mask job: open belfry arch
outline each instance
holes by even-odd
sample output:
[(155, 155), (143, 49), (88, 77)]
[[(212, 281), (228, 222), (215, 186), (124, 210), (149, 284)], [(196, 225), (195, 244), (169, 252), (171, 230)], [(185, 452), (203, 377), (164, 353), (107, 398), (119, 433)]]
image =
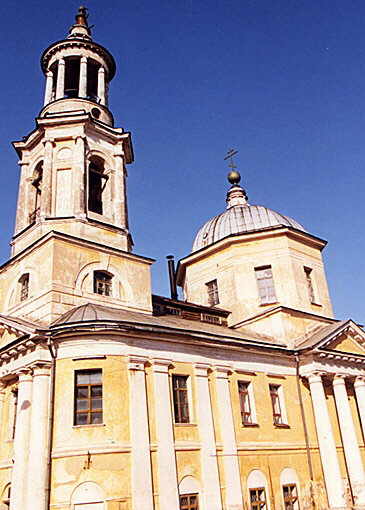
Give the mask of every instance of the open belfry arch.
[[(109, 85), (117, 69), (111, 53), (93, 40), (86, 7), (80, 7), (66, 38), (49, 46), (40, 57), (45, 81), (44, 102), (33, 131), (13, 144), (19, 157), (20, 173), (16, 223), (9, 260), (0, 267), (0, 510), (262, 510), (365, 510), (365, 331), (353, 321), (334, 318), (322, 255), (326, 243), (290, 217), (249, 201), (234, 160), (237, 150), (228, 151), (230, 187), (226, 197), (226, 210), (206, 222), (196, 234), (191, 253), (180, 260), (175, 271), (173, 256), (169, 256), (171, 298), (152, 294), (150, 269), (153, 259), (134, 254), (127, 207), (127, 167), (134, 159), (130, 132), (115, 127), (109, 99)], [(184, 290), (180, 299), (177, 284)]]

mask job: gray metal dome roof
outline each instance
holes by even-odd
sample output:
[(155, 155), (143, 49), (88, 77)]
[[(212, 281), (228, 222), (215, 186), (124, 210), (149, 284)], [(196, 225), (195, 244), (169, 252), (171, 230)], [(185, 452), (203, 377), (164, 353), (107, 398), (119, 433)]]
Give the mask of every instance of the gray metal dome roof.
[(247, 204), (241, 205), (235, 205), (229, 208), (224, 212), (212, 218), (201, 227), (196, 236), (193, 244), (192, 251), (193, 252), (210, 245), (230, 235), (255, 231), (267, 228), (281, 226), (286, 226), (305, 231), (302, 225), (291, 218), (260, 205), (251, 205)]

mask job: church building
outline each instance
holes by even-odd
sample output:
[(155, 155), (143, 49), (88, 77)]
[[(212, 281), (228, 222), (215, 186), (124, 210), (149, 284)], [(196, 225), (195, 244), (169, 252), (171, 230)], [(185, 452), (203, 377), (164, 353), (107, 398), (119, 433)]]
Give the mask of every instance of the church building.
[[(134, 159), (131, 132), (116, 126), (109, 105), (109, 85), (117, 68), (111, 52), (93, 40), (85, 7), (80, 8), (66, 38), (49, 45), (40, 58), (45, 80), (44, 104), (36, 118), (34, 130), (13, 144), (19, 159), (20, 172), (16, 221), (9, 260), (0, 267), (0, 510), (25, 510), (365, 510), (365, 331), (351, 319), (341, 320), (334, 318), (322, 257), (326, 243), (293, 219), (265, 207), (250, 204), (237, 171), (230, 172), (225, 209), (217, 203), (217, 216), (207, 221), (196, 234), (191, 252), (176, 264), (169, 259), (171, 298), (151, 294), (151, 259), (134, 253), (127, 208), (127, 167)], [(182, 287), (184, 299), (178, 299), (177, 286)]]

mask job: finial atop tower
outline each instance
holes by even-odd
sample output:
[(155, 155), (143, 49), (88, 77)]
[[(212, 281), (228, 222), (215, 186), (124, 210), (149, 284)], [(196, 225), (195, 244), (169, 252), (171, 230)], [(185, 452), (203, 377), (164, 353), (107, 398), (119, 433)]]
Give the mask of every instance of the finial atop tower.
[(91, 39), (91, 32), (90, 28), (88, 24), (88, 9), (84, 6), (80, 6), (75, 16), (75, 23), (70, 29), (68, 38), (72, 38)]
[(233, 160), (233, 156), (234, 156), (239, 152), (236, 150), (230, 149), (225, 156), (224, 160), (230, 160), (229, 167), (231, 169), (227, 176), (227, 178), (231, 186), (230, 190), (228, 191), (226, 200), (228, 208), (238, 205), (247, 205), (247, 196), (246, 192), (239, 184), (241, 180), (241, 174), (235, 169), (237, 168)]

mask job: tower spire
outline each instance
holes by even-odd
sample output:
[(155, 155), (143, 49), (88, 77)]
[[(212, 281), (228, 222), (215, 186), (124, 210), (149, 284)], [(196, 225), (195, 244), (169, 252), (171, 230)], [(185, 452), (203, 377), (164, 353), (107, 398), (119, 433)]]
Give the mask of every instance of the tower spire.
[(91, 40), (91, 30), (88, 24), (88, 9), (84, 6), (80, 6), (75, 16), (75, 23), (70, 27), (69, 34), (68, 38), (76, 38), (87, 39)]
[(241, 175), (237, 170), (233, 158), (238, 152), (238, 150), (230, 149), (227, 153), (224, 159), (230, 161), (228, 166), (231, 169), (227, 176), (227, 180), (231, 185), (231, 187), (227, 193), (226, 201), (227, 205), (227, 209), (234, 206), (239, 205), (247, 205), (247, 196), (246, 192), (239, 184), (241, 180)]

